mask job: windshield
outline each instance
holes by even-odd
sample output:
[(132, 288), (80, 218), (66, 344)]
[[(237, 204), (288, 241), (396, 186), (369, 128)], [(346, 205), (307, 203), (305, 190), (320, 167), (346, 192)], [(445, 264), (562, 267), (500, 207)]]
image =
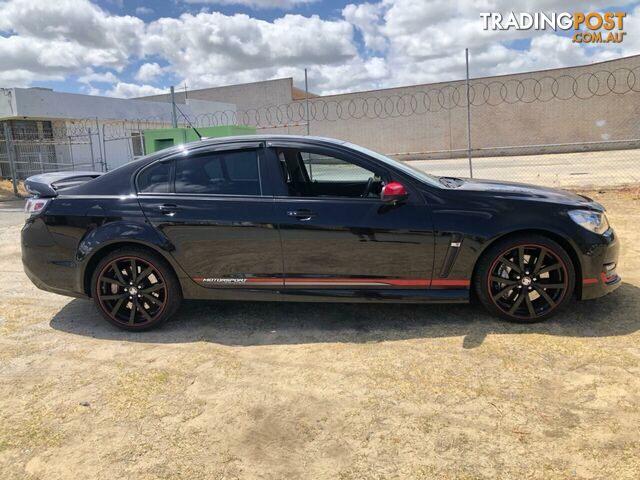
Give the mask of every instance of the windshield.
[(345, 146), (372, 157), (413, 177), (428, 184), (442, 188), (442, 186), (438, 180), (438, 178), (432, 175), (426, 173), (406, 163), (395, 160), (379, 153), (356, 144), (345, 143)]

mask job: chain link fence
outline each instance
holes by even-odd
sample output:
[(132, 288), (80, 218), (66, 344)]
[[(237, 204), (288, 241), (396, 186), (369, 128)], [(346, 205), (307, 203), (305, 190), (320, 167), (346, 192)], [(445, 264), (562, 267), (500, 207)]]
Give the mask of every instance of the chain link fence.
[[(262, 107), (213, 112), (193, 117), (179, 116), (178, 125), (187, 128), (232, 125), (253, 126), (258, 133), (283, 133), (334, 137), (358, 144), (406, 162), (435, 175), (521, 181), (563, 187), (613, 187), (640, 183), (640, 56), (602, 64), (481, 79), (415, 86), (331, 96), (316, 96), (279, 105), (269, 105), (267, 97)], [(110, 169), (144, 155), (144, 130), (171, 127), (168, 118), (147, 118), (136, 120), (100, 122), (94, 119), (82, 119), (71, 122), (30, 122), (38, 125), (21, 127), (19, 121), (8, 121), (0, 132), (0, 171), (3, 178), (22, 178), (38, 172), (72, 169)]]

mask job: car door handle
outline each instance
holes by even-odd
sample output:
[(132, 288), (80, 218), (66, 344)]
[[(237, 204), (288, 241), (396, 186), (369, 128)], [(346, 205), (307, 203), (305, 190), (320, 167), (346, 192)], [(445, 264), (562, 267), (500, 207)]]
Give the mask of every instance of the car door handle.
[(289, 211), (287, 212), (287, 216), (294, 217), (298, 220), (303, 221), (307, 221), (311, 219), (312, 217), (316, 216), (316, 214), (310, 210), (304, 209), (300, 209), (302, 210)]
[(173, 204), (163, 204), (159, 206), (158, 207), (159, 211), (164, 215), (171, 216), (175, 215), (176, 212), (178, 208), (177, 205)]

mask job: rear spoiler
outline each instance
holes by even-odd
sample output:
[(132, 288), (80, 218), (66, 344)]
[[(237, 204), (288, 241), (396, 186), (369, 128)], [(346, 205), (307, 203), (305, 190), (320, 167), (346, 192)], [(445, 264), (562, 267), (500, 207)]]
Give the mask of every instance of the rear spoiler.
[(25, 181), (25, 187), (30, 194), (39, 197), (54, 197), (58, 195), (58, 191), (64, 189), (77, 186), (87, 182), (103, 174), (102, 172), (86, 171), (71, 171), (69, 172), (54, 172), (41, 174), (29, 177)]

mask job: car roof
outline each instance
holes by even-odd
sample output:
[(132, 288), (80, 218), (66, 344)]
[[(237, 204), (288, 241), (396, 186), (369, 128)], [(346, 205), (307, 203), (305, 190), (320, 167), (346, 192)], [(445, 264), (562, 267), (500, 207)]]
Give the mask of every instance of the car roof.
[(210, 138), (205, 137), (201, 140), (189, 143), (188, 146), (201, 146), (240, 142), (245, 141), (288, 141), (306, 143), (328, 143), (338, 145), (343, 145), (348, 142), (333, 138), (317, 136), (312, 136), (284, 134), (251, 134), (249, 135), (243, 135), (222, 137)]
[(307, 135), (281, 134), (246, 134), (241, 135), (222, 137), (209, 137), (211, 138), (203, 137), (202, 142), (210, 142), (214, 143), (216, 142), (233, 141), (245, 139), (249, 139), (266, 141), (273, 140), (320, 141), (341, 144), (346, 143), (345, 141), (333, 138), (327, 137)]
[(279, 134), (262, 134), (258, 135), (244, 135), (210, 138), (206, 138), (184, 144), (176, 145), (144, 156), (136, 160), (124, 164), (92, 181), (70, 190), (78, 194), (97, 194), (114, 192), (120, 196), (132, 193), (130, 178), (138, 170), (159, 160), (165, 159), (181, 152), (204, 149), (210, 146), (238, 143), (289, 141), (293, 143), (300, 143), (322, 145), (344, 145), (348, 143), (341, 140), (326, 137)]
[(178, 153), (195, 150), (205, 149), (210, 146), (238, 143), (265, 142), (286, 142), (322, 145), (331, 145), (340, 146), (347, 145), (349, 142), (327, 137), (280, 134), (250, 134), (246, 135), (242, 135), (210, 138), (204, 137), (200, 140), (190, 142), (169, 147), (146, 155), (133, 162), (128, 163), (127, 165), (134, 163), (140, 166), (152, 163), (157, 160), (166, 158)]

